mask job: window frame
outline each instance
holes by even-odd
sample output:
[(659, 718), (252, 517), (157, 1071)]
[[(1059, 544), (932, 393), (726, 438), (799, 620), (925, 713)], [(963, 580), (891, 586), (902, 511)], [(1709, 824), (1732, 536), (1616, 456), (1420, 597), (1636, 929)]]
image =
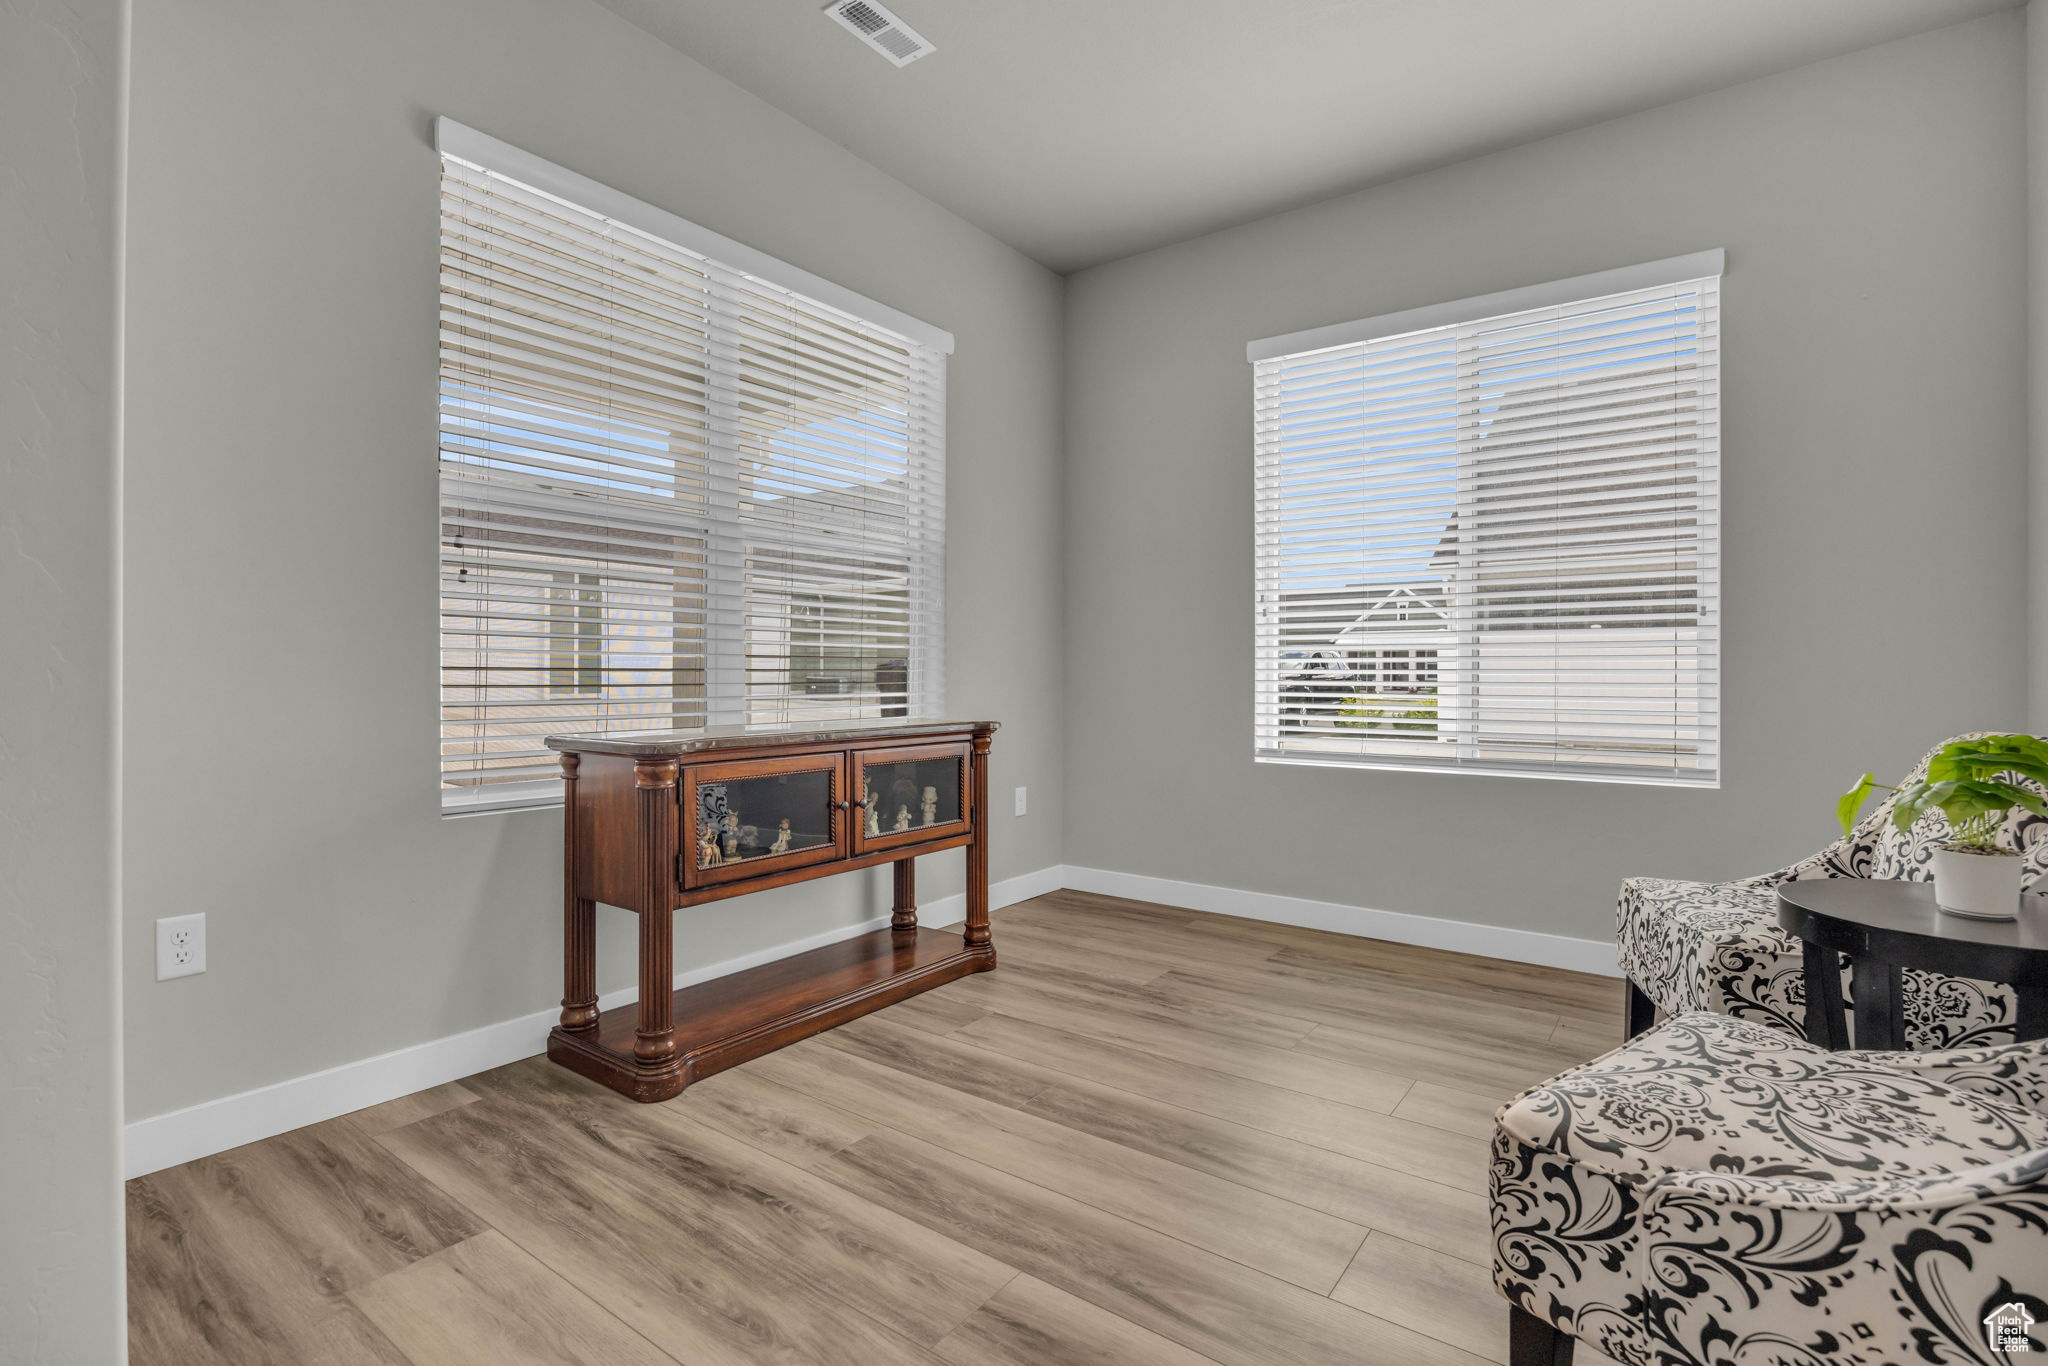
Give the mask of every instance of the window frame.
[[(1255, 569), (1253, 758), (1257, 763), (1530, 778), (1713, 790), (1722, 784), (1726, 755), (1720, 675), (1719, 568), (1722, 522), (1720, 438), (1721, 354), (1719, 300), (1726, 253), (1718, 249), (1271, 337), (1249, 343), (1245, 354), (1254, 367), (1254, 477)], [(1385, 646), (1366, 637), (1348, 645), (1337, 631), (1329, 644), (1286, 635), (1280, 578), (1286, 555), (1278, 549), (1282, 512), (1269, 509), (1265, 484), (1282, 459), (1271, 431), (1266, 363), (1301, 360), (1314, 354), (1420, 334), (1475, 329), (1521, 314), (1594, 305), (1616, 296), (1703, 283), (1712, 292), (1712, 320), (1700, 323), (1700, 338), (1710, 340), (1693, 425), (1700, 433), (1691, 480), (1699, 507), (1698, 554), (1687, 569), (1696, 636), (1686, 651), (1673, 651), (1675, 680), (1691, 675), (1697, 728), (1705, 738), (1696, 754), (1700, 767), (1572, 760), (1567, 745), (1554, 745), (1539, 758), (1477, 757), (1479, 749), (1508, 747), (1472, 737), (1488, 713), (1476, 699), (1486, 607), (1479, 556), (1468, 545), (1451, 552), (1442, 601), (1444, 647), (1433, 651), (1412, 632), (1392, 632)], [(1462, 669), (1466, 679), (1444, 713), (1443, 725), (1454, 750), (1442, 755), (1280, 749), (1292, 714), (1296, 730), (1312, 727), (1316, 715), (1377, 716), (1375, 711), (1338, 710), (1361, 701), (1348, 695), (1338, 703), (1307, 695), (1333, 692), (1328, 684), (1287, 689), (1289, 662), (1333, 646), (1354, 662), (1349, 682), (1370, 674), (1375, 695), (1417, 695), (1422, 683), (1419, 656), (1430, 652), (1433, 682)], [(1485, 499), (1472, 488), (1480, 458), (1461, 417), (1453, 457), (1459, 491), (1447, 531)], [(1565, 696), (1570, 670), (1556, 660), (1587, 657), (1563, 649), (1552, 654), (1551, 686)], [(1388, 676), (1396, 653), (1409, 676), (1396, 691)], [(1464, 340), (1450, 342), (1463, 381)], [(1382, 569), (1361, 551), (1360, 566)], [(1355, 587), (1372, 585), (1363, 568)], [(1391, 584), (1387, 601), (1408, 585)], [(1449, 719), (1453, 708), (1469, 713), (1460, 720)]]
[[(757, 282), (886, 334), (913, 347), (912, 372), (927, 375), (924, 412), (936, 428), (915, 439), (907, 459), (925, 480), (905, 532), (910, 555), (903, 646), (882, 645), (890, 664), (901, 658), (908, 711), (938, 710), (943, 704), (944, 361), (955, 349), (951, 333), (446, 117), (433, 125), (438, 171), (450, 161), (499, 177), (702, 258), (709, 278)], [(746, 607), (736, 597), (759, 560), (800, 571), (805, 556), (834, 553), (829, 539), (786, 528), (770, 535), (749, 525), (741, 510), (739, 437), (718, 437), (707, 450), (713, 486), (709, 503), (661, 528), (662, 538), (697, 537), (707, 576), (699, 622), (704, 725), (749, 724), (745, 695), (750, 662), (757, 664)], [(598, 593), (597, 621), (615, 608), (604, 597), (602, 567), (571, 573), (547, 593), (546, 620), (575, 623), (575, 633), (541, 643), (537, 708), (602, 698), (621, 644), (603, 624), (586, 640), (587, 593)], [(560, 777), (454, 784), (445, 746), (452, 740), (446, 686), (446, 639), (437, 676), (440, 806), (445, 817), (560, 804)], [(810, 599), (826, 621), (832, 598), (846, 599), (843, 585), (823, 582), (807, 589), (790, 579), (791, 600)], [(706, 374), (715, 433), (726, 394), (738, 392), (718, 368)], [(437, 506), (447, 507), (446, 437), (437, 444)], [(573, 517), (597, 529), (607, 526), (600, 507), (578, 508)], [(445, 586), (436, 591), (444, 632), (450, 598)], [(706, 354), (718, 358), (718, 317), (714, 319)], [(448, 359), (445, 336), (438, 348), (445, 395)], [(565, 718), (561, 730), (590, 729), (589, 723)], [(737, 433), (738, 398), (724, 416)], [(791, 678), (782, 685), (791, 697), (806, 691)], [(447, 552), (446, 527), (436, 527), (443, 561)], [(728, 336), (724, 342), (736, 354), (740, 341)], [(900, 714), (884, 702), (882, 715)]]

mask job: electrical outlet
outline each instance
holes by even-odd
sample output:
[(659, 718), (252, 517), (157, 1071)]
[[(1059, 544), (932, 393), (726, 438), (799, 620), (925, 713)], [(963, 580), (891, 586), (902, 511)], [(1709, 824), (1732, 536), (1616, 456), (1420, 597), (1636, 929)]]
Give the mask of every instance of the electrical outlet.
[(1014, 807), (1016, 816), (1024, 816), (1027, 811), (1027, 791), (1025, 787), (1020, 786), (1015, 789)]
[(199, 913), (156, 920), (157, 980), (161, 981), (205, 972), (206, 965), (205, 914)]

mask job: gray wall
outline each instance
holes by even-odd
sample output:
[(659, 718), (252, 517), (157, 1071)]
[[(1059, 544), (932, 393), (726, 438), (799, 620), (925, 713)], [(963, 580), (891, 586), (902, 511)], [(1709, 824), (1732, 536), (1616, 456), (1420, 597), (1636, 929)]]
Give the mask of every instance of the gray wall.
[(15, 1366), (106, 1366), (125, 1357), (124, 1339), (115, 847), (115, 530), (122, 27), (122, 0), (74, 0), (66, 5), (0, 0), (0, 348), (0, 790), (0, 1362)]
[[(1629, 873), (1715, 878), (1760, 873), (1819, 846), (1832, 834), (1832, 797), (1866, 767), (1893, 774), (1952, 731), (2023, 724), (2026, 443), (2022, 16), (2009, 12), (1493, 155), (1094, 269), (1070, 279), (1068, 301), (1068, 863), (1584, 937), (1611, 937), (1615, 884)], [(1252, 565), (1250, 339), (1718, 246), (1729, 250), (1724, 292), (1725, 784), (1715, 791), (1253, 764), (1250, 757)]]
[(2028, 201), (2029, 414), (2030, 472), (2030, 550), (2028, 628), (2031, 647), (2029, 661), (2029, 725), (2035, 732), (2048, 734), (2048, 530), (2048, 498), (2048, 0), (2030, 0), (2024, 12), (2026, 28), (2026, 137)]
[[(993, 787), (1032, 786), (1032, 815), (997, 818), (996, 877), (1068, 863), (1596, 938), (1608, 935), (1614, 882), (1634, 871), (1713, 877), (1764, 870), (1823, 841), (1835, 788), (1866, 767), (1894, 771), (1949, 731), (2022, 723), (2026, 485), (2022, 19), (2004, 14), (1455, 166), (1090, 271), (1061, 282), (763, 103), (583, 0), (367, 0), (347, 5), (136, 0), (129, 427), (127, 859), (131, 1115), (141, 1117), (543, 1008), (559, 994), (554, 812), (441, 819), (434, 789), (433, 172), (429, 120), (444, 112), (952, 330), (949, 710), (1001, 718)], [(1250, 761), (1250, 338), (1709, 247), (1725, 246), (1726, 785), (1715, 792), (1252, 765)], [(747, 898), (682, 916), (680, 961), (688, 967), (786, 943), (883, 909), (880, 873)], [(209, 973), (156, 984), (150, 921), (202, 908), (210, 915)], [(1991, 567), (1964, 579), (1927, 572), (1904, 549), (1942, 535), (1966, 536)], [(603, 987), (630, 982), (628, 917), (601, 919)], [(927, 896), (958, 889), (956, 861), (934, 860)]]
[[(436, 797), (435, 315), (437, 172), (429, 121), (449, 115), (955, 332), (949, 408), (949, 711), (1003, 721), (993, 760), (995, 878), (1060, 862), (1059, 284), (1058, 278), (604, 10), (580, 0), (137, 0), (134, 43), (128, 595), (128, 904), (129, 1112), (134, 1119), (545, 1008), (560, 997), (557, 810), (443, 820)], [(769, 948), (887, 910), (883, 870), (691, 910), (678, 918), (681, 969)], [(152, 980), (152, 920), (200, 909), (209, 914), (209, 971), (165, 984)], [(609, 909), (600, 917), (601, 988), (630, 985), (631, 917)], [(931, 898), (959, 889), (959, 855), (933, 858), (920, 887)], [(1009, 788), (1031, 787), (1031, 815), (1010, 817)]]

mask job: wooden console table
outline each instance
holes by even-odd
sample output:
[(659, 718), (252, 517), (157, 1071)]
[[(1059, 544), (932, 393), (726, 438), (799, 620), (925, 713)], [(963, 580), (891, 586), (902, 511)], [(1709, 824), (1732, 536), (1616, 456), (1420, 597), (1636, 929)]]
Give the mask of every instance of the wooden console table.
[[(997, 962), (987, 919), (986, 763), (996, 723), (901, 720), (772, 732), (738, 727), (636, 734), (550, 736), (545, 743), (560, 752), (565, 782), (565, 995), (547, 1050), (550, 1059), (640, 1101), (667, 1100), (693, 1081)], [(894, 908), (891, 927), (682, 990), (673, 990), (674, 910), (885, 863), (894, 866)], [(638, 1003), (599, 1013), (595, 975), (595, 906), (601, 900), (639, 915)], [(963, 846), (967, 861), (965, 929), (959, 937), (917, 926), (914, 858)]]

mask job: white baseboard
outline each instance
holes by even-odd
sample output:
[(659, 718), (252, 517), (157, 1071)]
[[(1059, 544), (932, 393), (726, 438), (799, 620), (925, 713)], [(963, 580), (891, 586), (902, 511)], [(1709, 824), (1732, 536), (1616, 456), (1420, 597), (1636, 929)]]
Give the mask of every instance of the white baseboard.
[[(130, 1123), (125, 1128), (125, 1174), (132, 1178), (328, 1119), (541, 1053), (559, 1008), (551, 1006), (519, 1017)], [(1055, 865), (990, 885), (991, 906), (999, 908), (1064, 888), (1147, 901), (1234, 916), (1618, 977), (1611, 943), (1081, 867)], [(678, 974), (674, 985), (681, 988), (885, 927), (886, 915)], [(964, 893), (928, 901), (920, 909), (925, 924), (946, 925), (964, 918)], [(627, 988), (602, 995), (598, 1005), (606, 1010), (635, 999), (636, 990)]]
[[(990, 887), (991, 908), (1000, 908), (1060, 889), (1068, 884), (1063, 879), (1068, 870), (1062, 866), (1052, 866), (993, 883)], [(965, 919), (965, 893), (958, 893), (920, 904), (920, 923), (936, 926), (949, 926)]]
[(1529, 931), (1076, 866), (1066, 866), (1063, 886), (1071, 889), (1233, 916), (1619, 978), (1612, 941), (1587, 940)]
[[(560, 1007), (551, 1006), (519, 1017), (126, 1124), (124, 1175), (136, 1177), (453, 1081), (542, 1052)], [(678, 989), (886, 927), (886, 915), (677, 974), (674, 984)], [(991, 906), (1002, 907), (1061, 887), (1061, 869), (1055, 866), (990, 884)], [(919, 910), (925, 924), (942, 925), (965, 918), (964, 893), (925, 902)], [(600, 996), (601, 1010), (634, 1001), (638, 990), (628, 987)]]

